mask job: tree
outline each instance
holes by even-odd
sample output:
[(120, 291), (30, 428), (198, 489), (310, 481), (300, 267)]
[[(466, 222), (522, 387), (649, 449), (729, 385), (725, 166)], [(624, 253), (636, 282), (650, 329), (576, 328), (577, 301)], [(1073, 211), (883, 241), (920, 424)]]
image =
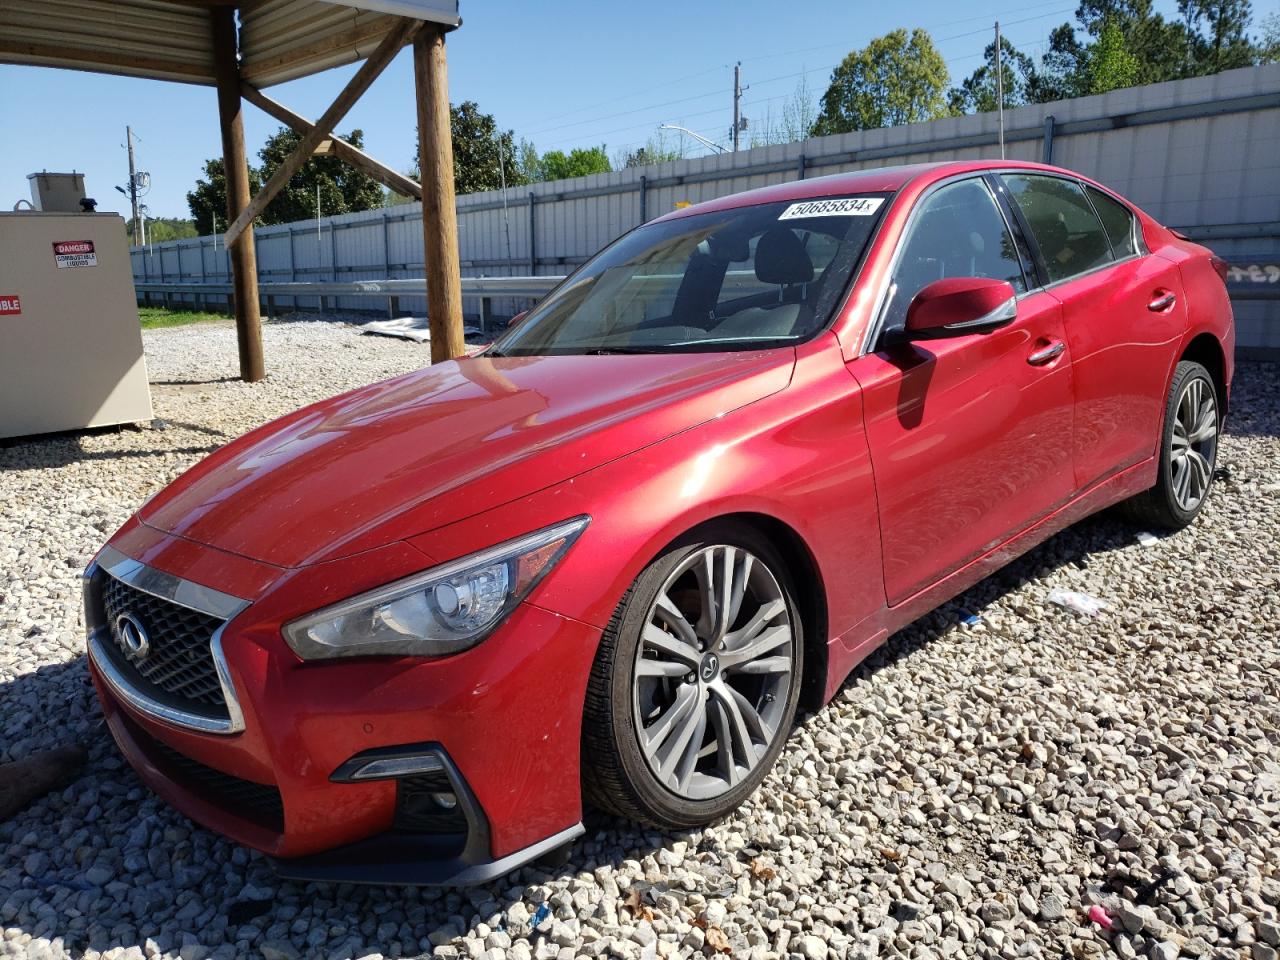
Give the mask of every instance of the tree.
[[(228, 216), (226, 182), (223, 161), (220, 157), (205, 161), (204, 177), (197, 179), (194, 189), (187, 193), (187, 202), (199, 235), (206, 235), (215, 232), (214, 219), (225, 229), (228, 224)], [(260, 173), (250, 165), (249, 171), (250, 191), (255, 194), (261, 187)], [(264, 219), (260, 218), (254, 223), (261, 225)]]
[[(377, 181), (331, 154), (311, 157), (268, 205), (261, 220), (266, 224), (286, 223), (316, 217), (317, 188), (319, 188), (321, 213), (326, 216), (375, 209), (383, 206), (383, 186)], [(263, 182), (267, 182), (302, 139), (294, 130), (282, 128), (269, 139), (257, 155), (262, 162), (261, 175)], [(363, 131), (356, 129), (341, 137), (356, 148), (363, 148)]]
[(1273, 63), (1280, 62), (1280, 13), (1272, 13), (1263, 21), (1260, 42), (1258, 48), (1260, 63)]
[(541, 177), (541, 161), (535, 145), (527, 139), (521, 139), (518, 149), (517, 167), (524, 182), (535, 182)]
[(1086, 69), (1087, 79), (1084, 93), (1089, 94), (1098, 94), (1134, 85), (1141, 69), (1138, 59), (1129, 51), (1124, 33), (1117, 24), (1109, 23), (1103, 27), (1096, 42), (1090, 47)]
[(572, 149), (567, 155), (562, 151), (557, 150), (545, 152), (539, 160), (539, 180), (548, 181), (611, 172), (612, 168), (604, 144), (597, 147)]
[[(311, 157), (268, 205), (255, 224), (268, 225), (291, 222), (314, 217), (316, 213), (316, 188), (320, 189), (321, 213), (330, 215), (374, 209), (384, 205), (384, 191), (379, 182), (330, 154)], [(214, 158), (205, 162), (203, 178), (197, 180), (194, 190), (187, 194), (188, 206), (200, 234), (214, 232), (214, 216), (224, 230), (227, 224), (226, 183), (222, 159)], [(249, 168), (250, 192), (256, 194), (300, 141), (300, 134), (283, 127), (270, 137), (258, 153), (262, 166)], [(356, 147), (363, 147), (363, 131), (356, 129), (341, 137)]]
[[(984, 50), (984, 63), (957, 87), (951, 89), (948, 97), (950, 109), (956, 113), (990, 112), (998, 108), (997, 86), (996, 47), (994, 40)], [(1003, 103), (1006, 108), (1027, 103), (1036, 73), (1036, 68), (1031, 58), (1017, 50), (1007, 38), (1002, 35), (1000, 74), (1003, 84)]]
[(946, 94), (949, 76), (945, 63), (926, 30), (914, 29), (909, 36), (904, 28), (873, 40), (865, 49), (852, 51), (833, 72), (830, 84), (822, 99), (822, 104), (812, 135), (825, 135), (891, 126), (939, 118), (947, 113)]
[(1262, 51), (1249, 40), (1247, 32), (1252, 13), (1250, 0), (1180, 0), (1178, 5), (1188, 37), (1188, 52), (1191, 69), (1194, 74), (1205, 75), (1251, 65), (1259, 59)]
[(493, 115), (483, 113), (475, 101), (464, 101), (461, 105), (451, 106), (451, 134), (454, 159), (455, 191), (459, 195), (501, 188), (505, 179), (506, 186), (520, 185), (530, 182), (517, 156), (513, 131), (499, 132)]
[(683, 135), (675, 141), (675, 146), (664, 130), (658, 130), (654, 135), (649, 137), (645, 145), (631, 151), (621, 151), (615, 156), (613, 164), (616, 169), (632, 168), (651, 165), (683, 159), (685, 155), (683, 147)]

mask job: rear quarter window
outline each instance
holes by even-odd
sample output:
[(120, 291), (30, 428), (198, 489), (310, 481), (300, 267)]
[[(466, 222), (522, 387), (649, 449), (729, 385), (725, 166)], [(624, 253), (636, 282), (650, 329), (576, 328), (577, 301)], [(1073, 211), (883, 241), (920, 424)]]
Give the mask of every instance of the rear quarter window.
[(1102, 223), (1116, 258), (1121, 259), (1140, 253), (1136, 239), (1136, 219), (1128, 208), (1103, 192), (1091, 186), (1086, 186), (1086, 191)]

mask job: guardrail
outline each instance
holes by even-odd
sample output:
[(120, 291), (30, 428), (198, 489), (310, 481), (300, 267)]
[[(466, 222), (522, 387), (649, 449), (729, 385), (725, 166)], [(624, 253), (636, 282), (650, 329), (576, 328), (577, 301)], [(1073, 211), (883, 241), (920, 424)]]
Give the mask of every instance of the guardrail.
[[(319, 297), (321, 313), (325, 311), (327, 299), (345, 296), (379, 297), (388, 299), (388, 314), (394, 317), (399, 311), (398, 299), (402, 297), (426, 297), (425, 279), (324, 281), (318, 282), (264, 282), (259, 284), (259, 297), (265, 303), (268, 316), (275, 316), (277, 297)], [(526, 277), (462, 277), (461, 282), (463, 296), (481, 298), (481, 327), (486, 330), (491, 316), (490, 298), (541, 298), (564, 278), (560, 276), (530, 276)], [(233, 288), (230, 282), (142, 282), (134, 282), (138, 299), (149, 306), (153, 295), (160, 295), (168, 306), (172, 296), (191, 296), (196, 306), (207, 304), (210, 298), (225, 298), (230, 309)]]

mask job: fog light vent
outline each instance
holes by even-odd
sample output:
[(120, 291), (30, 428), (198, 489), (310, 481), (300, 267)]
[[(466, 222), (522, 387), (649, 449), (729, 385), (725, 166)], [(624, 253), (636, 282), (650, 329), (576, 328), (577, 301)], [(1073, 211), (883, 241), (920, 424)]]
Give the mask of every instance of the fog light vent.
[(467, 829), (467, 822), (447, 775), (442, 772), (405, 777), (397, 781), (397, 804), (394, 824), (397, 829), (422, 833), (464, 833)]

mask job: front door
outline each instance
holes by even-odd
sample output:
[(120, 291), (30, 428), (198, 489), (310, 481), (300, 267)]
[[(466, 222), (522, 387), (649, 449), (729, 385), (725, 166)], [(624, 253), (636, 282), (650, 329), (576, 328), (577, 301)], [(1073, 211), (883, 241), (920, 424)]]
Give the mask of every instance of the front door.
[(848, 369), (862, 387), (867, 431), (879, 503), (887, 600), (894, 606), (1001, 543), (1066, 501), (1074, 491), (1071, 449), (1073, 401), (1070, 363), (1059, 300), (1042, 291), (1030, 292), (1023, 260), (999, 206), (982, 177), (944, 184), (919, 202), (900, 248), (882, 317), (882, 331), (902, 327), (911, 297), (929, 282), (946, 277), (987, 277), (1010, 281), (1019, 294), (1017, 319), (995, 332), (879, 348), (851, 362)]

